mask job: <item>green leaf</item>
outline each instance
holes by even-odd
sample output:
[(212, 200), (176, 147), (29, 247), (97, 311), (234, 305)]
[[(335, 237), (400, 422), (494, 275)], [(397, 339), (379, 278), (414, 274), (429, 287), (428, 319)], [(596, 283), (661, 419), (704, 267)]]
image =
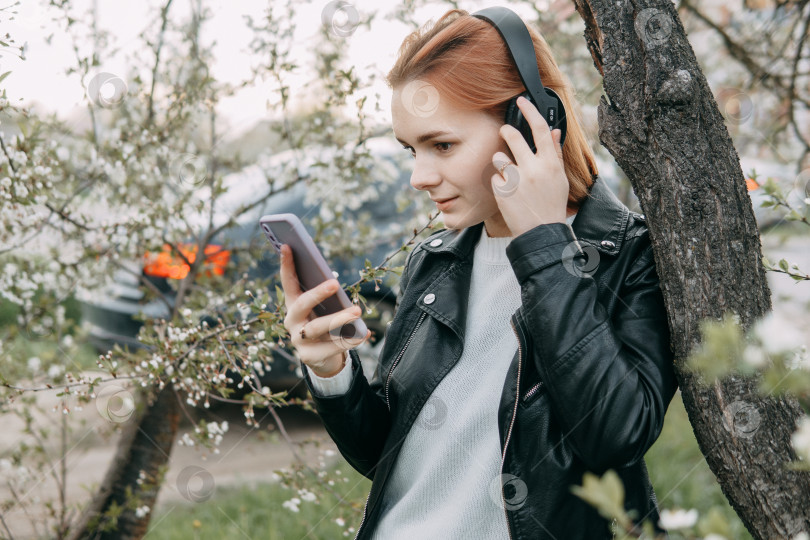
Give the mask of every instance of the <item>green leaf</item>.
[(712, 506), (699, 520), (696, 526), (697, 530), (701, 537), (707, 536), (711, 534), (719, 535), (728, 538), (732, 538), (732, 532), (727, 519), (718, 507)]
[(789, 270), (789, 263), (783, 258), (778, 263), (780, 268), (786, 272), (790, 271)]
[(631, 521), (624, 508), (624, 489), (620, 478), (614, 470), (610, 468), (601, 478), (590, 472), (584, 472), (582, 486), (571, 486), (571, 492), (596, 508), (605, 519), (616, 519), (624, 529), (629, 528)]
[(283, 289), (277, 285), (275, 286), (276, 292), (277, 302), (277, 306), (280, 306), (284, 304), (284, 294)]
[(0, 75), (0, 82), (2, 82), (11, 72), (12, 71), (8, 71)]
[(689, 369), (702, 374), (711, 382), (722, 377), (736, 369), (745, 347), (744, 335), (732, 312), (725, 312), (721, 321), (710, 318), (706, 318), (700, 322), (701, 334), (701, 343), (697, 345), (687, 358), (686, 365)]

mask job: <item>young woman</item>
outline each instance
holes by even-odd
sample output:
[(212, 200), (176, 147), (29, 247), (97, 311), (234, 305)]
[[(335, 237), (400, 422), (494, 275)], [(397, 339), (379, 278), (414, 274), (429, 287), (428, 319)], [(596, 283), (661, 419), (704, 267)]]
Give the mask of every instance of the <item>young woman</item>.
[(559, 94), (567, 110), (567, 136), (561, 149), (559, 129), (552, 132), (532, 102), (518, 99), (518, 106), (530, 124), (537, 151), (533, 153), (518, 130), (503, 123), (506, 101), (525, 90), (500, 35), (492, 25), (457, 8), (406, 38), (387, 80), (393, 91), (392, 117), (395, 136), (414, 157), (411, 185), (436, 201), (446, 227), (421, 242), (409, 253), (401, 278), (395, 316), (388, 330), (374, 378), (366, 380), (357, 353), (333, 330), (360, 316), (359, 306), (316, 319), (311, 309), (338, 289), (336, 279), (301, 293), (288, 246), (284, 246), (281, 276), (289, 310), (284, 323), (301, 360), (306, 383), (327, 430), (348, 462), (373, 482), (356, 537), (380, 539), (416, 538), (611, 539), (614, 526), (570, 491), (588, 470), (600, 475), (613, 468), (624, 482), (625, 506), (637, 520), (658, 521), (658, 506), (642, 457), (660, 433), (668, 405), (676, 390), (667, 318), (644, 217), (629, 211), (598, 178), (594, 159), (577, 117), (573, 95), (541, 35), (529, 27), (543, 83)]

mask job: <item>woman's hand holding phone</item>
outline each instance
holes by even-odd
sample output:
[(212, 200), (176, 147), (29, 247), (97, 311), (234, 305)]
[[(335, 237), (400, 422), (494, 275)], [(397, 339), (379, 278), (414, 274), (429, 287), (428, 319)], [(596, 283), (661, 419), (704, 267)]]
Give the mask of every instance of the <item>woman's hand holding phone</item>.
[[(280, 274), (287, 307), (287, 313), (283, 323), (291, 337), (291, 342), (298, 352), (301, 361), (319, 377), (330, 377), (336, 375), (343, 368), (347, 350), (358, 346), (371, 336), (370, 329), (362, 340), (342, 338), (340, 330), (343, 326), (360, 317), (362, 311), (360, 306), (355, 305), (333, 314), (317, 317), (313, 314), (313, 308), (337, 292), (340, 285), (336, 279), (330, 279), (307, 291), (301, 290), (295, 268), (292, 251), (285, 243), (281, 248)], [(305, 326), (305, 339), (301, 334), (301, 328)]]

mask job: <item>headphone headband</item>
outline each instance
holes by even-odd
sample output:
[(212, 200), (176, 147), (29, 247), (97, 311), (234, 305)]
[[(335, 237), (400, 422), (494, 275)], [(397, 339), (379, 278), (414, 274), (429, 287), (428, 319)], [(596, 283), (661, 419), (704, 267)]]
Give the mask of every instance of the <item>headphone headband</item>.
[(502, 7), (490, 7), (474, 12), (472, 16), (485, 20), (495, 27), (505, 42), (510, 55), (518, 70), (521, 80), (534, 99), (537, 105), (545, 108), (556, 107), (554, 100), (547, 95), (541, 80), (533, 43), (529, 32), (525, 24), (519, 16), (510, 9)]

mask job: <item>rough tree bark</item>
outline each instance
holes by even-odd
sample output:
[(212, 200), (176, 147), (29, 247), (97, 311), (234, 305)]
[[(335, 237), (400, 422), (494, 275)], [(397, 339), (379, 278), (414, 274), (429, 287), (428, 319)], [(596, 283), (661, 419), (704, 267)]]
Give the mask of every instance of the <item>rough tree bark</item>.
[(770, 294), (761, 260), (761, 246), (752, 207), (735, 148), (671, 0), (614, 1), (602, 0), (573, 0), (586, 25), (585, 37), (597, 69), (602, 74), (605, 92), (598, 109), (600, 139), (630, 179), (648, 224), (669, 317), (676, 372), (685, 406), (701, 450), (728, 500), (752, 535), (759, 539), (784, 539), (810, 529), (810, 474), (786, 470), (786, 462), (797, 459), (789, 440), (801, 410), (794, 400), (758, 396), (755, 379), (733, 376), (714, 386), (702, 387), (696, 377), (685, 369), (684, 360), (700, 339), (699, 322), (707, 316), (719, 320), (726, 309), (737, 313), (745, 329), (771, 308)]
[[(142, 396), (136, 411), (123, 426), (116, 453), (94, 498), (70, 532), (69, 540), (86, 540), (140, 539), (146, 534), (151, 514), (139, 517), (128, 502), (127, 492), (130, 491), (137, 501), (137, 506), (147, 506), (154, 510), (154, 505), (171, 452), (173, 441), (178, 429), (180, 412), (178, 399), (172, 386), (168, 385), (162, 390), (152, 389), (157, 395)], [(116, 526), (108, 531), (99, 530), (99, 517), (110, 511), (115, 512), (116, 507), (124, 510), (118, 515)]]

